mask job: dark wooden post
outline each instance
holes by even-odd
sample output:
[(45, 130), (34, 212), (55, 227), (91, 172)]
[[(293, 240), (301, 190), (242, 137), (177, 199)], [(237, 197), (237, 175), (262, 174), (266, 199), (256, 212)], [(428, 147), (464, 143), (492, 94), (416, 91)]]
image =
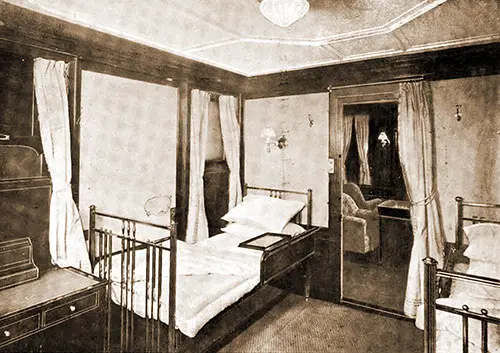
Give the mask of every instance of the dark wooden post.
[(458, 195), (455, 199), (457, 203), (457, 207), (456, 236), (455, 243), (456, 241), (456, 248), (458, 248), (463, 245), (463, 198), (459, 196)]
[(435, 353), (436, 341), (436, 289), (435, 291), (436, 283), (437, 260), (428, 257), (423, 260), (425, 266), (424, 275), (424, 353)]
[(177, 237), (182, 240), (186, 238), (187, 216), (189, 200), (189, 186), (190, 164), (190, 134), (191, 130), (190, 119), (190, 90), (186, 81), (180, 83), (178, 91), (178, 117), (176, 173), (176, 209)]
[[(242, 95), (239, 93), (238, 100), (238, 119), (240, 127), (240, 181), (242, 186), (246, 185), (245, 184), (245, 152), (244, 129), (244, 105), (245, 101)], [(243, 196), (247, 194), (244, 191)]]
[(82, 77), (81, 63), (79, 58), (75, 57), (69, 65), (68, 88), (68, 98), (70, 126), (70, 137), (72, 173), (72, 177), (71, 182), (73, 199), (78, 207), (79, 203), (80, 166), (80, 129), (81, 107), (81, 75)]

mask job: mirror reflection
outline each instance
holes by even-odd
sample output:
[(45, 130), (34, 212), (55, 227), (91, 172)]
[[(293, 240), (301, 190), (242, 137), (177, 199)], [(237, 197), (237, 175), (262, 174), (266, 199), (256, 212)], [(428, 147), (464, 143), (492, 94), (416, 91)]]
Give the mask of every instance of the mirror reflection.
[(406, 191), (397, 149), (397, 121), (398, 107), (396, 102), (385, 103), (345, 105), (343, 118), (345, 163), (342, 201), (343, 205), (343, 275), (342, 298), (350, 301), (403, 314), (403, 308), (408, 267), (412, 243), (412, 237), (408, 203), (406, 199)]

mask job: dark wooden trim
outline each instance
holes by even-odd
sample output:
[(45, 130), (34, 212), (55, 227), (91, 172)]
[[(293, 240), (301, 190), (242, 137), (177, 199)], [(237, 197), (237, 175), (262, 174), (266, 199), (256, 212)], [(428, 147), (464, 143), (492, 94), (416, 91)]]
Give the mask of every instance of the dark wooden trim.
[(244, 112), (245, 100), (242, 94), (239, 94), (238, 99), (238, 118), (240, 126), (240, 180), (242, 187), (245, 185), (245, 129), (244, 131), (245, 123), (245, 116)]
[(81, 60), (82, 64), (81, 65), (83, 70), (114, 76), (145, 82), (156, 84), (165, 85), (175, 87), (179, 87), (179, 81), (175, 80), (168, 76), (168, 72), (161, 76), (157, 76), (158, 73), (148, 73), (142, 72), (136, 69), (129, 68), (125, 68), (120, 66), (113, 66), (108, 64), (102, 63), (86, 60)]
[(436, 51), (354, 62), (259, 76), (248, 78), (244, 90), (245, 98), (250, 99), (278, 96), (326, 92), (330, 86), (340, 86), (378, 82), (401, 79), (423, 75), (429, 80), (440, 80), (465, 77), (499, 74), (500, 70), (500, 43), (491, 43)]
[(81, 80), (82, 76), (81, 63), (78, 58), (74, 58), (69, 67), (68, 88), (69, 117), (70, 123), (70, 134), (71, 154), (72, 176), (71, 183), (72, 189), (72, 193), (74, 201), (77, 206), (79, 205), (80, 168), (80, 130), (81, 108)]
[(7, 38), (4, 38), (0, 33), (0, 51), (7, 52), (33, 58), (41, 57), (46, 59), (53, 60), (71, 61), (75, 56), (68, 53), (59, 52), (46, 48), (41, 45), (35, 45), (24, 42), (22, 42)]
[(213, 173), (229, 173), (229, 169), (226, 160), (214, 160), (210, 161), (206, 161), (205, 163), (205, 167), (204, 174), (205, 175)]
[[(353, 299), (342, 298), (341, 284), (341, 277), (343, 253), (342, 244), (343, 229), (342, 224), (342, 203), (343, 181), (343, 139), (344, 105), (390, 102), (398, 102), (399, 96), (399, 83), (389, 83), (383, 84), (371, 85), (333, 89), (330, 92), (329, 103), (329, 158), (333, 158), (334, 162), (334, 173), (329, 175), (329, 228), (331, 229), (333, 252), (332, 269), (335, 280), (335, 285), (333, 289), (335, 302), (341, 301), (354, 303)], [(376, 306), (368, 304), (363, 306), (377, 310)], [(383, 309), (388, 313), (390, 310)]]
[(343, 130), (342, 119), (337, 118), (338, 114), (342, 114), (343, 107), (338, 104), (336, 92), (332, 91), (329, 95), (329, 158), (333, 159), (334, 167), (334, 173), (329, 173), (329, 214), (330, 244), (333, 248), (331, 249), (333, 258), (331, 262), (333, 266), (331, 270), (334, 281), (332, 289), (334, 302), (339, 302), (341, 295), (341, 270), (342, 248), (342, 172)]
[(181, 82), (178, 91), (178, 118), (177, 141), (176, 186), (176, 218), (178, 225), (178, 238), (184, 240), (186, 235), (187, 221), (187, 216), (189, 201), (189, 186), (190, 164), (190, 136), (191, 126), (190, 122), (191, 96), (187, 82)]

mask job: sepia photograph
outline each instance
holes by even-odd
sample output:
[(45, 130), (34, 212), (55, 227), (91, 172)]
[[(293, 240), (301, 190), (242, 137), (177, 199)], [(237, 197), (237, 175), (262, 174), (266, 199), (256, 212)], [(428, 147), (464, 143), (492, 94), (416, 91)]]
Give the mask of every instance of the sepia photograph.
[(312, 353), (500, 353), (500, 0), (0, 0), (0, 352)]

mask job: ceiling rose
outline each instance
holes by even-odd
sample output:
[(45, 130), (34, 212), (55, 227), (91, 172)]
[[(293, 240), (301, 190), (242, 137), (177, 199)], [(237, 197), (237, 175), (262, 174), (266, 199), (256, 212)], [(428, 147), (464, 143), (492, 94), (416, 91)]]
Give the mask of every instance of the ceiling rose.
[(309, 4), (307, 0), (263, 0), (260, 4), (260, 10), (263, 16), (276, 25), (283, 27), (287, 27), (289, 26), (304, 16), (309, 11)]

